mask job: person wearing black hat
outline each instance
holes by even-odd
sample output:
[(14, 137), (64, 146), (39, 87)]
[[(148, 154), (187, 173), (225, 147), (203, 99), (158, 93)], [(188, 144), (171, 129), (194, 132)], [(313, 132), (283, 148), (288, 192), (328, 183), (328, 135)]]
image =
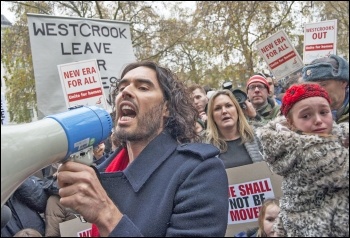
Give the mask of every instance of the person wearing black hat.
[(319, 84), (328, 92), (331, 102), (331, 107), (334, 120), (338, 123), (345, 122), (349, 122), (349, 63), (344, 59), (336, 55), (330, 55), (329, 57), (325, 57), (313, 60), (310, 65), (305, 66), (302, 70), (303, 78), (304, 82), (314, 82)]

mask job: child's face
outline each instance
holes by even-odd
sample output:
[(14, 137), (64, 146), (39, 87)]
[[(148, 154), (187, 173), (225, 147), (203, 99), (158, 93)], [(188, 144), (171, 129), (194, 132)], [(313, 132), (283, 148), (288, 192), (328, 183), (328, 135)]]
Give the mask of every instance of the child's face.
[(274, 237), (275, 235), (275, 233), (272, 228), (273, 228), (274, 223), (280, 211), (280, 207), (275, 204), (272, 204), (266, 207), (266, 209), (264, 219), (264, 231), (268, 237)]
[(333, 119), (329, 103), (325, 98), (321, 97), (309, 97), (298, 102), (294, 104), (290, 112), (291, 114), (289, 122), (297, 129), (303, 132), (307, 133), (326, 134), (330, 134), (332, 130)]

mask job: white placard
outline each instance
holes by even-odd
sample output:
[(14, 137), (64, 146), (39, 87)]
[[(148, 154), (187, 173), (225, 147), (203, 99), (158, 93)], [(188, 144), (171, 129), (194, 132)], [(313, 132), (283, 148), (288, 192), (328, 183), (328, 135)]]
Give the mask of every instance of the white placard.
[(74, 62), (66, 64), (58, 65), (58, 69), (62, 87), (64, 94), (66, 104), (68, 108), (80, 105), (87, 106), (97, 106), (107, 110), (107, 104), (102, 84), (98, 67), (96, 59), (92, 60), (89, 60)]
[(259, 212), (261, 207), (264, 200), (268, 198), (275, 198), (272, 185), (270, 178), (264, 178), (266, 179), (257, 180), (239, 184), (229, 185), (229, 203), (228, 224), (237, 224), (250, 222), (254, 221), (258, 221)]
[[(39, 119), (49, 115), (67, 111), (66, 101), (65, 101), (57, 66), (74, 62), (95, 59), (97, 63), (107, 101), (110, 102), (109, 94), (111, 83), (116, 81), (125, 65), (135, 61), (135, 57), (133, 51), (129, 23), (125, 22), (100, 19), (69, 17), (63, 17), (35, 14), (28, 14), (28, 24), (34, 69), (36, 92), (37, 96), (38, 116)], [(107, 111), (112, 112), (109, 103)]]
[(309, 64), (315, 59), (329, 56), (331, 54), (336, 54), (337, 42), (337, 19), (331, 20), (314, 23), (306, 23), (304, 26), (304, 39), (303, 56), (303, 60), (304, 64)]
[(245, 231), (258, 226), (258, 215), (264, 200), (268, 198), (280, 198), (282, 195), (281, 187), (282, 177), (276, 174), (272, 173), (265, 161), (232, 168), (226, 169), (229, 183), (228, 204), (229, 202), (228, 217), (228, 223), (225, 237), (231, 237), (241, 231)]
[(263, 41), (257, 44), (257, 48), (258, 52), (264, 59), (268, 65), (274, 76), (278, 79), (285, 77), (300, 69), (304, 66), (301, 58), (296, 50), (292, 44), (289, 38), (285, 32), (281, 30)]

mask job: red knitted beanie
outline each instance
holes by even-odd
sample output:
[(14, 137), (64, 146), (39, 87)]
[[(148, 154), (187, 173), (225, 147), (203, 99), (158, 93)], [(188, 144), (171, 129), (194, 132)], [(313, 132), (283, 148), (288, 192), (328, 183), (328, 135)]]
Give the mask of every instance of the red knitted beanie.
[(309, 83), (305, 84), (299, 84), (293, 85), (286, 91), (282, 100), (281, 111), (284, 116), (288, 116), (287, 115), (290, 110), (294, 105), (296, 103), (301, 100), (311, 97), (321, 97), (325, 98), (330, 104), (330, 99), (328, 94), (327, 91), (317, 84), (312, 83), (308, 84)]
[(249, 79), (247, 83), (247, 89), (248, 91), (248, 86), (253, 83), (257, 83), (256, 82), (264, 84), (266, 87), (269, 94), (270, 90), (270, 87), (267, 81), (263, 76), (258, 75), (254, 75), (250, 78)]

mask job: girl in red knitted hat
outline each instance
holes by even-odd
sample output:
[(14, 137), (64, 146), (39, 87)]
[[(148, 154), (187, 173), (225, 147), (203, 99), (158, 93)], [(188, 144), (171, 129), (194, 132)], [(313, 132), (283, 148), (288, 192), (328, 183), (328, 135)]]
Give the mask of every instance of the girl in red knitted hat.
[(283, 177), (282, 187), (283, 195), (280, 200), (280, 213), (275, 227), (278, 236), (309, 237), (318, 237), (329, 236), (336, 237), (349, 236), (349, 149), (344, 146), (343, 140), (349, 138), (349, 122), (338, 124), (332, 121), (332, 115), (330, 107), (330, 100), (327, 92), (317, 84), (297, 84), (288, 89), (282, 100), (281, 112), (283, 116), (277, 118), (257, 130), (257, 134), (263, 147), (263, 155), (271, 170)]

